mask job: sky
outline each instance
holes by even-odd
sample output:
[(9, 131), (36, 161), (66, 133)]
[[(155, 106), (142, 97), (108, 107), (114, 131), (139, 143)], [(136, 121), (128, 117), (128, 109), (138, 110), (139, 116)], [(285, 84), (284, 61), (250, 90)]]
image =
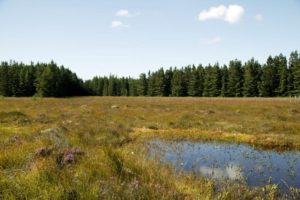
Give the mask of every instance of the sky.
[(53, 61), (70, 69), (83, 79), (89, 79), (96, 75), (104, 76), (111, 75), (138, 77), (140, 73), (157, 70), (161, 67), (180, 67), (192, 64), (213, 64), (217, 62), (222, 65), (233, 59), (239, 59), (244, 62), (253, 57), (263, 64), (269, 55), (273, 56), (282, 53), (287, 56), (294, 50), (300, 50), (300, 0), (175, 0), (57, 0), (0, 0), (0, 61), (6, 61), (13, 60), (26, 63), (33, 62), (48, 62)]

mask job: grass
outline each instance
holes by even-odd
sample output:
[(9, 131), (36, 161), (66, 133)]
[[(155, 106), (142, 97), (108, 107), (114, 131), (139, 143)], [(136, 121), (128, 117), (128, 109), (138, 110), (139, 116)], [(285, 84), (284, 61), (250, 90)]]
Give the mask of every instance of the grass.
[[(49, 98), (0, 98), (0, 199), (256, 199), (278, 199), (282, 197), (274, 184), (256, 188), (249, 188), (245, 185), (240, 185), (228, 183), (217, 183), (211, 180), (189, 174), (175, 174), (171, 167), (160, 164), (157, 160), (147, 160), (147, 149), (144, 144), (150, 139), (158, 137), (171, 140), (218, 140), (248, 143), (256, 147), (281, 150), (300, 149), (300, 101), (281, 98), (276, 99), (242, 98), (238, 99), (222, 98), (172, 98), (114, 97), (84, 97), (80, 98), (57, 99)], [(291, 197), (299, 196), (299, 190), (293, 189)], [(44, 154), (39, 153), (41, 149), (50, 149), (49, 153)], [(80, 153), (71, 152), (75, 148), (79, 149)]]

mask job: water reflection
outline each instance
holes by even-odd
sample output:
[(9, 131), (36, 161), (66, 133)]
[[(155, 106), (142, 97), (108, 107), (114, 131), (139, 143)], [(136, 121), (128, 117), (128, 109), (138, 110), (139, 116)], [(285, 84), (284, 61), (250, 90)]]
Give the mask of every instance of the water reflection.
[(201, 175), (209, 177), (216, 179), (225, 179), (236, 180), (240, 180), (243, 178), (243, 174), (237, 166), (233, 165), (231, 166), (226, 166), (224, 169), (220, 168), (215, 168), (204, 166), (205, 167), (200, 167), (198, 171)]
[(300, 188), (300, 152), (298, 151), (279, 152), (267, 150), (268, 151), (258, 150), (247, 145), (223, 143), (217, 142), (188, 142), (190, 141), (171, 142), (159, 140), (154, 140), (149, 143), (150, 157), (158, 157), (162, 162), (171, 164), (176, 170), (193, 172), (199, 175), (216, 179), (242, 180), (251, 186), (259, 186), (264, 185), (270, 182), (277, 184), (282, 188), (293, 187)]

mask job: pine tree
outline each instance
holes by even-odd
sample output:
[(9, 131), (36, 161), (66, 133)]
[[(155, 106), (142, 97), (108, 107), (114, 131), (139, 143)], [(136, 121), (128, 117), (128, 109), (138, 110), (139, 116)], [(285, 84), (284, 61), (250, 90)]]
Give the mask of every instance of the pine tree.
[(139, 79), (138, 86), (137, 90), (138, 88), (138, 95), (141, 96), (146, 96), (148, 92), (148, 81), (146, 75), (147, 74), (142, 73), (141, 75), (140, 73)]
[(109, 85), (108, 78), (106, 77), (104, 77), (103, 82), (104, 82), (103, 91), (103, 96), (108, 96), (109, 94), (108, 89)]
[(121, 88), (120, 95), (123, 96), (129, 96), (129, 83), (128, 78), (123, 78), (125, 77), (121, 78), (120, 85), (120, 90)]
[(27, 76), (27, 72), (25, 67), (23, 67), (20, 71), (18, 75), (19, 75), (19, 80), (18, 89), (18, 93), (17, 91), (18, 95), (16, 96), (27, 96), (26, 91), (27, 88), (25, 87), (27, 87), (26, 82), (27, 82), (26, 78), (27, 80), (26, 74)]
[(221, 69), (222, 78), (221, 83), (222, 87), (221, 88), (221, 96), (223, 97), (227, 97), (228, 95), (228, 69), (226, 65)]
[(131, 78), (130, 77), (128, 81), (129, 85), (129, 95), (132, 96), (136, 96), (138, 95), (137, 86), (138, 85), (136, 80)]
[(148, 73), (148, 88), (147, 86), (148, 92), (147, 90), (148, 96), (155, 96), (155, 80), (156, 82), (155, 77), (155, 75), (153, 73), (149, 72)]
[(172, 96), (184, 96), (184, 82), (183, 84), (184, 80), (183, 73), (182, 71), (175, 68), (173, 72), (172, 86), (171, 90), (172, 92)]
[(220, 96), (221, 92), (221, 86), (222, 88), (221, 79), (221, 72), (219, 66), (219, 64), (216, 64), (213, 66), (210, 65), (205, 68), (204, 79), (204, 90), (203, 95), (206, 96), (211, 97)]
[(57, 93), (57, 72), (55, 68), (56, 67), (54, 63), (52, 61), (50, 64), (46, 65), (42, 72), (41, 73), (37, 78), (37, 82), (36, 86), (37, 88), (37, 92), (39, 96), (50, 97), (54, 97), (58, 96)]
[(212, 86), (210, 93), (210, 96), (214, 97), (219, 96), (220, 96), (221, 92), (222, 83), (221, 81), (221, 77), (222, 79), (220, 68), (218, 63), (214, 65), (212, 69), (212, 74), (211, 78)]
[(244, 82), (243, 93), (245, 97), (252, 97), (259, 96), (259, 89), (260, 75), (261, 67), (259, 63), (253, 59), (252, 59), (244, 64)]
[(35, 68), (34, 63), (31, 63), (30, 65), (26, 67), (25, 78), (25, 96), (33, 96), (36, 92), (35, 84), (36, 76), (35, 77), (36, 71), (36, 66)]
[(197, 69), (198, 77), (198, 81), (196, 89), (195, 87), (196, 92), (195, 95), (198, 96), (203, 96), (204, 84), (204, 69), (202, 65), (198, 65)]
[(212, 67), (213, 66), (209, 65), (208, 66), (204, 68), (204, 83), (203, 92), (203, 96), (207, 97), (210, 96), (210, 88), (212, 87), (211, 84), (211, 75)]
[(197, 68), (193, 65), (192, 69), (191, 69), (188, 85), (188, 95), (191, 96), (199, 96), (200, 80), (199, 74)]
[(165, 86), (166, 86), (165, 82), (165, 78), (164, 69), (162, 68), (160, 68), (156, 74), (155, 85), (155, 96), (165, 96)]
[(150, 74), (148, 80), (148, 95), (151, 96), (164, 96), (165, 88), (165, 80), (163, 67), (156, 72)]
[(279, 56), (275, 56), (274, 61), (276, 67), (277, 65), (277, 70), (279, 82), (275, 92), (277, 96), (287, 96), (288, 94), (288, 74), (287, 61), (286, 57), (281, 54)]
[(290, 83), (292, 87), (291, 86), (292, 94), (292, 95), (299, 96), (300, 94), (300, 57), (297, 51), (295, 51), (291, 53), (289, 61), (290, 69)]
[(262, 68), (262, 73), (261, 80), (259, 88), (259, 93), (261, 97), (269, 97), (273, 96), (272, 88), (271, 75), (271, 70), (269, 66), (265, 64)]
[(275, 66), (274, 60), (270, 55), (268, 59), (267, 58), (267, 62), (262, 68), (262, 72), (260, 86), (260, 96), (267, 97), (271, 97), (276, 96), (276, 91), (278, 87), (279, 83), (278, 73), (277, 68), (277, 66)]
[(170, 69), (166, 70), (165, 73), (165, 82), (164, 80), (165, 84), (164, 91), (164, 96), (170, 96), (172, 92), (171, 89), (172, 85), (173, 71), (171, 67)]
[(115, 77), (111, 75), (109, 76), (108, 87), (108, 96), (116, 96), (116, 84)]
[(7, 62), (3, 62), (1, 63), (0, 74), (0, 95), (3, 96), (11, 96), (12, 94), (10, 90), (9, 89), (9, 78), (10, 80), (9, 66)]
[(228, 75), (228, 96), (233, 97), (239, 97), (243, 96), (243, 70), (241, 62), (242, 61), (236, 60), (232, 61), (231, 60), (229, 64)]
[(15, 97), (17, 97), (21, 95), (20, 93), (21, 91), (19, 90), (20, 86), (20, 76), (21, 68), (18, 63), (14, 62), (11, 62), (10, 66), (9, 75), (9, 90), (11, 91), (11, 95)]

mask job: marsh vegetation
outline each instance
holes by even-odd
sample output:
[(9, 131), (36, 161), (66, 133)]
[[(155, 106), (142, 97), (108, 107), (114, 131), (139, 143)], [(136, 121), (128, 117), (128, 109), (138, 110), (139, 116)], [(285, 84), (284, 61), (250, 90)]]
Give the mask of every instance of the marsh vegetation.
[[(7, 199), (295, 199), (299, 198), (299, 184), (290, 185), (288, 180), (284, 179), (290, 187), (287, 193), (281, 191), (282, 184), (275, 181), (260, 182), (260, 184), (250, 184), (246, 181), (222, 180), (199, 174), (182, 171), (173, 166), (160, 161), (163, 157), (152, 159), (148, 144), (152, 141), (163, 141), (167, 144), (176, 144), (171, 148), (164, 146), (173, 154), (188, 146), (175, 146), (183, 142), (189, 144), (216, 141), (230, 145), (237, 145), (244, 150), (251, 149), (252, 154), (235, 149), (232, 159), (238, 159), (240, 154), (248, 156), (246, 160), (256, 156), (256, 151), (266, 150), (280, 152), (278, 155), (287, 155), (288, 161), (299, 162), (299, 154), (295, 153), (296, 157), (290, 157), (291, 151), (296, 152), (300, 149), (300, 103), (299, 99), (279, 98), (267, 99), (245, 98), (232, 99), (228, 98), (185, 98), (103, 97), (83, 97), (63, 99), (43, 98), (0, 98), (0, 199)], [(195, 155), (205, 155), (216, 158), (214, 154), (210, 154), (207, 149), (201, 147)], [(273, 161), (258, 156), (258, 162), (268, 164), (262, 168), (268, 167)], [(295, 177), (299, 177), (297, 168), (292, 172)], [(154, 150), (164, 154), (165, 150), (157, 148)], [(275, 163), (274, 172), (281, 166)], [(195, 160), (191, 152), (191, 162)], [(224, 158), (224, 162), (231, 159)], [(200, 165), (203, 161), (197, 160)]]

